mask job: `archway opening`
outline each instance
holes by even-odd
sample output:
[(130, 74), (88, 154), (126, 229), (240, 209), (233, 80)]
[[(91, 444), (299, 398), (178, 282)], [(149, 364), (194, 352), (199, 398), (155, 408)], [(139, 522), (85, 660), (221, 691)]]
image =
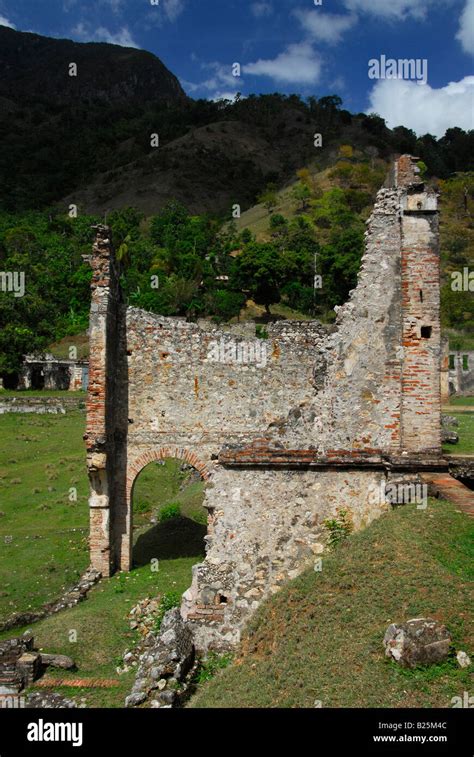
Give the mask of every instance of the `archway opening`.
[(207, 512), (203, 505), (206, 484), (198, 470), (186, 462), (180, 459), (170, 457), (151, 462), (142, 469), (133, 486), (131, 507), (132, 533), (132, 566), (137, 567), (157, 561), (176, 560), (183, 558), (195, 558), (195, 562), (199, 562), (205, 554), (205, 538), (207, 531)]

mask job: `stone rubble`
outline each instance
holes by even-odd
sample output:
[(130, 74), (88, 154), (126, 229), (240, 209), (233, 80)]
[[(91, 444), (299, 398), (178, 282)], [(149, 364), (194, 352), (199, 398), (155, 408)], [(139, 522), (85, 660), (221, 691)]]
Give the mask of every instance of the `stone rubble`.
[(124, 653), (123, 658), (123, 666), (115, 668), (118, 674), (122, 674), (127, 672), (133, 667), (137, 665), (141, 657), (156, 641), (156, 635), (154, 629), (160, 604), (160, 596), (152, 598), (146, 598), (137, 603), (130, 611), (128, 615), (131, 629), (138, 632), (140, 638), (136, 645)]
[(25, 708), (39, 708), (64, 709), (62, 708), (70, 709), (79, 707), (82, 705), (77, 705), (76, 701), (56, 693), (48, 692), (34, 692), (26, 697)]
[(179, 706), (185, 693), (189, 687), (195, 665), (195, 650), (191, 631), (188, 625), (182, 619), (178, 608), (173, 608), (166, 613), (163, 619), (159, 633), (151, 635), (155, 638), (147, 640), (147, 647), (139, 657), (139, 664), (135, 682), (131, 694), (125, 699), (125, 707), (131, 707), (146, 704), (154, 708)]
[(420, 665), (430, 665), (444, 661), (448, 657), (452, 640), (449, 631), (439, 621), (428, 618), (410, 619), (404, 623), (398, 624), (394, 623), (389, 626), (385, 634), (383, 641), (386, 656), (391, 658), (403, 667), (414, 668)]
[(441, 428), (441, 437), (443, 443), (457, 444), (459, 441), (459, 437), (458, 433), (453, 429), (459, 426), (458, 420), (453, 416), (446, 415), (442, 415), (441, 418), (442, 427)]
[(460, 651), (457, 652), (456, 657), (458, 663), (461, 668), (466, 668), (470, 666), (471, 664), (471, 660), (469, 656), (468, 656), (466, 652), (460, 650)]

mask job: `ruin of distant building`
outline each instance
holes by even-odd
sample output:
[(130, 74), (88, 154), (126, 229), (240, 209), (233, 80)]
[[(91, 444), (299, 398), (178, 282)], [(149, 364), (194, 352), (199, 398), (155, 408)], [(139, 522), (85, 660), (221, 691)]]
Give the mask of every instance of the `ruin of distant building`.
[(21, 390), (54, 390), (75, 391), (82, 390), (86, 391), (88, 387), (89, 363), (87, 359), (65, 359), (56, 357), (52, 354), (48, 353), (42, 355), (25, 355), (23, 365), (18, 373), (3, 376), (1, 382), (4, 389)]

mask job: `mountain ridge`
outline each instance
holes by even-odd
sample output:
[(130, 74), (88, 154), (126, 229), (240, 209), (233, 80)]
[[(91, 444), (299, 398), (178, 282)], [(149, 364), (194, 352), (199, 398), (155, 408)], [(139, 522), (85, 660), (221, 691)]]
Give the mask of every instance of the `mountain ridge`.
[[(152, 53), (105, 43), (76, 43), (0, 27), (0, 60), (4, 74), (0, 82), (0, 131), (3, 149), (0, 154), (0, 207), (11, 212), (77, 205), (80, 213), (103, 213), (126, 206), (134, 206), (148, 215), (154, 215), (172, 200), (178, 200), (195, 213), (208, 213), (228, 217), (232, 205), (239, 204), (242, 210), (252, 207), (268, 185), (283, 187), (293, 180), (296, 171), (316, 160), (323, 169), (332, 161), (342, 143), (387, 161), (396, 153), (415, 153), (427, 164), (429, 175), (445, 178), (455, 171), (474, 170), (474, 133), (451, 128), (440, 141), (429, 135), (418, 137), (403, 125), (390, 131), (381, 117), (363, 113), (353, 114), (343, 108), (341, 99), (333, 94), (324, 97), (273, 94), (238, 97), (233, 101), (193, 100), (186, 95), (174, 74)], [(314, 147), (315, 133), (322, 134), (323, 148)], [(68, 75), (70, 62), (77, 65), (77, 77)], [(153, 135), (159, 135), (159, 147), (154, 146)]]
[[(25, 96), (42, 101), (50, 100), (60, 103), (68, 103), (78, 99), (105, 102), (111, 104), (149, 101), (151, 90), (159, 101), (186, 101), (187, 97), (177, 78), (158, 57), (147, 51), (99, 42), (82, 43), (67, 39), (51, 38), (28, 32), (20, 32), (0, 25), (0, 63), (3, 73), (0, 83), (0, 96), (12, 101), (24, 100)], [(71, 62), (77, 64), (77, 76), (68, 75)]]

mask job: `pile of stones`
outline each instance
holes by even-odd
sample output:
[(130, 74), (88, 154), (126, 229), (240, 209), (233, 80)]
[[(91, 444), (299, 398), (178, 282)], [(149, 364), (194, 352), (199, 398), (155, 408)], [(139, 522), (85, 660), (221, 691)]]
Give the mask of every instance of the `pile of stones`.
[(181, 617), (179, 608), (173, 608), (164, 615), (159, 632), (149, 631), (145, 639), (144, 648), (138, 659), (138, 668), (135, 682), (131, 693), (124, 702), (127, 707), (146, 705), (155, 708), (168, 708), (180, 706), (186, 696), (191, 684), (196, 664), (195, 650), (191, 631)]
[(83, 704), (77, 705), (75, 700), (64, 697), (60, 694), (49, 692), (35, 692), (27, 696), (25, 707), (28, 708), (37, 708), (60, 709), (67, 708), (67, 709), (85, 706)]
[[(452, 651), (452, 638), (448, 629), (436, 619), (430, 618), (415, 618), (402, 623), (392, 623), (387, 629), (383, 641), (385, 649), (385, 655), (403, 667), (412, 669), (418, 666), (426, 666), (436, 664), (447, 660)], [(459, 667), (466, 668), (472, 664), (468, 655), (463, 651), (458, 651), (456, 657)]]
[(146, 598), (142, 600), (130, 610), (128, 615), (131, 629), (138, 632), (139, 636), (139, 641), (134, 647), (126, 651), (123, 656), (123, 666), (115, 668), (119, 675), (127, 672), (138, 664), (140, 658), (148, 648), (152, 647), (156, 642), (157, 635), (154, 630), (160, 605), (160, 596), (152, 598)]

